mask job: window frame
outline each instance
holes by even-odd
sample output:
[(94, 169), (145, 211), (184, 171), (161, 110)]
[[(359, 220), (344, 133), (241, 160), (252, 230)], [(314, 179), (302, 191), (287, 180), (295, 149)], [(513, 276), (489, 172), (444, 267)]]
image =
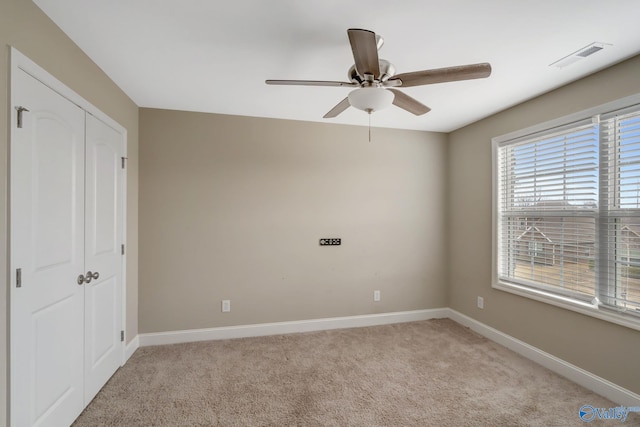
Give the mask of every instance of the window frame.
[[(630, 96), (538, 124), (529, 127), (492, 138), (491, 148), (492, 162), (492, 252), (491, 287), (496, 289), (549, 304), (637, 330), (640, 330), (640, 316), (633, 314), (626, 314), (607, 307), (599, 306), (596, 301), (589, 302), (546, 290), (542, 287), (533, 288), (499, 280), (498, 269), (499, 257), (498, 250), (499, 217), (499, 147), (505, 142), (525, 138), (530, 135), (555, 129), (561, 129), (573, 126), (586, 120), (598, 121), (600, 115), (605, 115), (614, 111), (636, 106), (640, 109), (640, 93)], [(599, 296), (596, 282), (595, 295)]]

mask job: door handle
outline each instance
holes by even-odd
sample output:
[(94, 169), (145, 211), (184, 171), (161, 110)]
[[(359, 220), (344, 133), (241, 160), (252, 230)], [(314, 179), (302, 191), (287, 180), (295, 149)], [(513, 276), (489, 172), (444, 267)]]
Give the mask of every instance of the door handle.
[[(88, 271), (83, 279), (84, 279), (84, 283), (89, 283), (93, 280), (97, 280), (99, 278), (99, 274), (98, 272), (94, 272)], [(78, 282), (80, 282), (80, 278), (78, 278)]]

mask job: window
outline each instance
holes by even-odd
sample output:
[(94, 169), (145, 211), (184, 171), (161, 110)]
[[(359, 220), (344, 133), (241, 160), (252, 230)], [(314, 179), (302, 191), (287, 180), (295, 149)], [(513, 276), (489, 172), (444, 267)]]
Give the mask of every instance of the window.
[(529, 256), (533, 258), (534, 259), (543, 256), (544, 252), (543, 246), (542, 242), (536, 241), (530, 241), (529, 244)]
[(640, 104), (622, 109), (604, 109), (610, 105), (545, 125), (494, 139), (494, 287), (581, 308), (579, 311), (616, 313), (640, 326)]

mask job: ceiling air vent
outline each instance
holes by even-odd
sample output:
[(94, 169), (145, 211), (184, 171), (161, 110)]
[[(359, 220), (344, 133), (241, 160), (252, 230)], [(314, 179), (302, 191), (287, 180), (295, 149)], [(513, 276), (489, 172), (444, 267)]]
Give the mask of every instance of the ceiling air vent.
[(610, 44), (594, 42), (550, 64), (550, 66), (554, 66), (559, 68), (563, 68), (589, 56), (603, 49), (607, 46), (611, 46)]

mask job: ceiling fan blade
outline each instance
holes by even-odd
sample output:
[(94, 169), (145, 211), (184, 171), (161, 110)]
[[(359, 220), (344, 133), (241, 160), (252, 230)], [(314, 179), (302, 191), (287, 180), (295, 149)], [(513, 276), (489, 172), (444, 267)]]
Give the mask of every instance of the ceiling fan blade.
[(410, 112), (417, 116), (422, 115), (430, 111), (431, 109), (415, 99), (396, 89), (386, 89), (394, 93), (394, 97), (393, 104), (400, 108)]
[(376, 34), (372, 31), (360, 29), (348, 29), (348, 35), (354, 58), (356, 71), (362, 78), (366, 74), (372, 75), (374, 79), (380, 78), (380, 72)]
[(401, 87), (407, 87), (432, 84), (455, 81), (484, 78), (488, 77), (491, 73), (491, 65), (487, 63), (474, 64), (421, 71), (397, 74), (388, 80), (399, 80), (402, 82)]
[(325, 118), (333, 118), (337, 116), (349, 107), (350, 105), (348, 98), (345, 98), (322, 117)]
[(360, 86), (356, 83), (335, 81), (321, 81), (299, 80), (266, 80), (265, 83), (271, 85), (291, 85), (314, 86), (321, 86), (344, 87), (356, 87)]

